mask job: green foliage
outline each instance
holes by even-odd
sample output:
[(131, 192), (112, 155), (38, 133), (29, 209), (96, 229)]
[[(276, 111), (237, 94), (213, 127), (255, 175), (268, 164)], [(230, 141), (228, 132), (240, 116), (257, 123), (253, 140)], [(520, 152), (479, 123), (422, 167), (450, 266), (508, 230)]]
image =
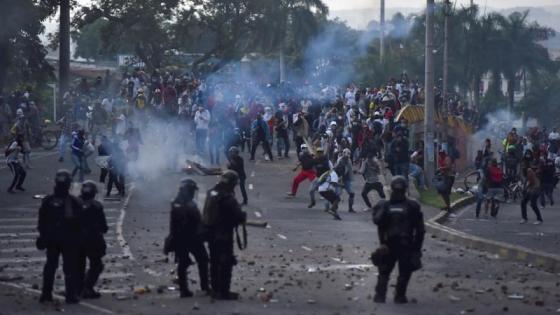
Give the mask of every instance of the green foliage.
[(44, 84), (47, 79), (52, 78), (52, 69), (49, 64), (45, 61), (46, 51), (39, 38), (39, 35), (43, 30), (42, 20), (43, 21), (56, 10), (57, 1), (53, 0), (31, 1), (33, 0), (18, 0), (3, 4), (0, 13), (0, 20), (3, 24), (0, 28), (0, 93), (5, 89), (12, 88), (22, 83), (33, 85), (37, 82)]
[(72, 37), (76, 44), (75, 57), (81, 57), (87, 59), (92, 59), (97, 60), (104, 57), (102, 37), (102, 30), (108, 25), (109, 21), (103, 18), (99, 18), (94, 22), (85, 26), (78, 31), (72, 33)]

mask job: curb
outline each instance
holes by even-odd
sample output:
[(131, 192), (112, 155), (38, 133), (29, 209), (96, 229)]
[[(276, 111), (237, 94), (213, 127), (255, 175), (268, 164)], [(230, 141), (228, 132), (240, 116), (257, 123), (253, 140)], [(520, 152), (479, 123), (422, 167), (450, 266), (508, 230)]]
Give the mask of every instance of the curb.
[[(495, 255), (500, 258), (516, 261), (535, 266), (547, 271), (555, 273), (560, 273), (560, 255), (556, 255), (532, 250), (528, 248), (479, 237), (443, 225), (449, 216), (448, 211), (442, 211), (432, 218), (426, 221), (426, 229), (433, 235), (442, 240), (461, 245), (469, 249), (473, 249), (487, 252)], [(458, 200), (451, 205), (452, 209), (455, 210), (462, 208), (476, 201), (475, 196), (468, 196)]]

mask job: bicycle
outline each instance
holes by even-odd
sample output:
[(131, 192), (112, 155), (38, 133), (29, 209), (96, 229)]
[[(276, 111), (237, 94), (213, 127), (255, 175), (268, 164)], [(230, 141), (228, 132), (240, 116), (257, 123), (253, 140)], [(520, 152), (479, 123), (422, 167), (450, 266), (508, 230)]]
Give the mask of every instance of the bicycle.
[(61, 135), (62, 131), (61, 127), (55, 124), (49, 123), (51, 122), (46, 121), (44, 125), (43, 125), (41, 129), (40, 142), (42, 148), (46, 150), (51, 150), (55, 148), (58, 144), (59, 139)]

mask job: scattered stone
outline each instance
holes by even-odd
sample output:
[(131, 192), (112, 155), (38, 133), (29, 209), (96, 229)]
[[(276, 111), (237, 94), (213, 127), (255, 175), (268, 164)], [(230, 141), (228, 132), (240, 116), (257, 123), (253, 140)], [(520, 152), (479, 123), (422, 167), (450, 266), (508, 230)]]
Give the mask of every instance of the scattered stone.
[(309, 304), (314, 304), (317, 302), (313, 299), (308, 299), (307, 302)]
[(131, 296), (129, 295), (117, 295), (116, 298), (118, 301), (123, 301), (131, 299)]
[(449, 295), (449, 299), (454, 302), (457, 302), (461, 300), (462, 299), (458, 297), (453, 295)]
[(524, 296), (520, 294), (512, 294), (508, 296), (508, 299), (513, 300), (523, 300), (524, 298)]
[(199, 310), (200, 308), (200, 307), (198, 303), (199, 302), (195, 302), (192, 308), (194, 310)]
[(350, 290), (353, 288), (353, 285), (349, 283), (347, 284), (345, 284), (345, 290), (349, 291)]
[(543, 307), (545, 303), (544, 302), (543, 300), (537, 300), (536, 302), (535, 300), (535, 305), (538, 306)]

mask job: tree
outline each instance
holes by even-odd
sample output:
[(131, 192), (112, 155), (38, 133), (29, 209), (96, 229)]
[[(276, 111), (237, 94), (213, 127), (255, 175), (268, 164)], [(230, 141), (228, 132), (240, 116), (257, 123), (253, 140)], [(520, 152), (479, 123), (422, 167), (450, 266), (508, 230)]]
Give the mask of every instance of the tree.
[(46, 79), (52, 78), (52, 67), (45, 61), (46, 51), (40, 41), (39, 36), (44, 28), (41, 22), (54, 13), (57, 5), (57, 0), (44, 0), (40, 1), (24, 0), (18, 0), (3, 4), (0, 13), (0, 20), (3, 21), (0, 31), (0, 76), (0, 92), (3, 91), (7, 84), (14, 86), (21, 83), (31, 84), (35, 82), (45, 83)]
[(277, 52), (279, 56), (280, 70), (280, 82), (285, 81), (285, 56), (286, 52), (300, 52), (305, 49), (312, 37), (318, 34), (320, 30), (321, 23), (326, 17), (328, 13), (328, 7), (324, 4), (322, 0), (270, 0), (266, 1), (262, 1), (263, 18), (258, 20), (255, 36), (255, 40), (259, 48), (266, 53)]
[(507, 80), (508, 107), (513, 108), (515, 87), (516, 83), (519, 79), (520, 73), (527, 71), (535, 75), (539, 69), (546, 69), (550, 66), (551, 62), (547, 49), (538, 42), (547, 39), (553, 32), (550, 28), (542, 27), (536, 23), (529, 24), (527, 18), (529, 11), (524, 12), (514, 12), (507, 17), (499, 16), (498, 19), (499, 28), (498, 47), (500, 57), (498, 61), (499, 68)]
[(92, 59), (96, 60), (102, 58), (106, 55), (104, 48), (102, 37), (102, 32), (107, 26), (108, 20), (104, 18), (99, 18), (94, 22), (85, 26), (81, 29), (72, 33), (72, 38), (76, 44), (76, 49), (73, 57), (81, 57), (88, 60)]
[(163, 0), (159, 1), (143, 0), (99, 0), (90, 7), (83, 7), (73, 20), (74, 24), (79, 30), (103, 17), (108, 22), (101, 27), (101, 36), (104, 50), (115, 52), (121, 50), (123, 46), (129, 45), (132, 51), (145, 63), (148, 69), (153, 69), (161, 67), (165, 53), (168, 49), (172, 48), (169, 31), (169, 21), (173, 19), (181, 0)]

